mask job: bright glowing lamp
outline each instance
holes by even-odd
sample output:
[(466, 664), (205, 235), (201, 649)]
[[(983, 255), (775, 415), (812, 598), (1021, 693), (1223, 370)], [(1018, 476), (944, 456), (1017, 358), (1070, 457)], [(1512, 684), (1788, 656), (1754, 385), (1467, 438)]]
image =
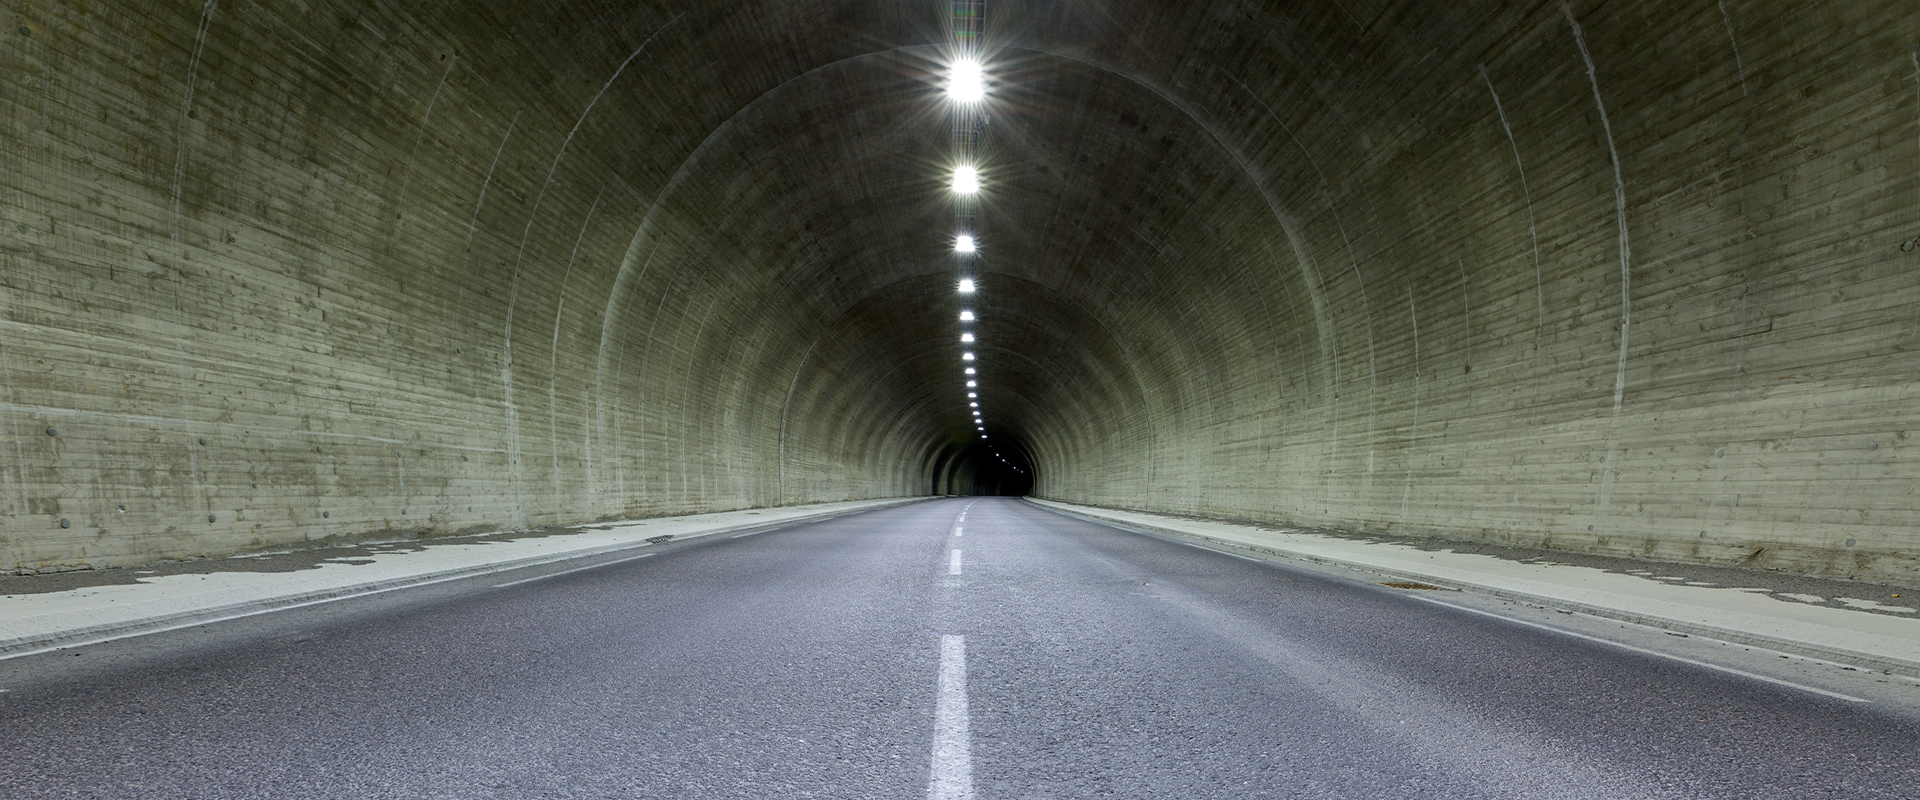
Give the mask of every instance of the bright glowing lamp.
[(975, 167), (968, 165), (964, 165), (955, 168), (953, 185), (954, 191), (961, 194), (973, 194), (978, 192), (980, 188), (979, 174)]
[(953, 63), (947, 89), (950, 97), (956, 101), (966, 103), (978, 102), (984, 98), (985, 90), (984, 70), (980, 63), (972, 59), (961, 59)]

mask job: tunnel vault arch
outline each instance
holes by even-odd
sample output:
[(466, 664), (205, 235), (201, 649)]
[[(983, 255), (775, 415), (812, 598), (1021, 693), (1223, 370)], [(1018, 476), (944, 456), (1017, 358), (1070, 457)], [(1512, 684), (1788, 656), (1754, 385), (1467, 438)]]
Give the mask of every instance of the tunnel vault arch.
[[(973, 490), (977, 442), (959, 380), (948, 195), (951, 120), (939, 94), (947, 9), (937, 2), (455, 3), (64, 0), (20, 9), (0, 53), (8, 72), (0, 313), (0, 569), (106, 567), (336, 539), (539, 527), (627, 517)], [(1025, 459), (1039, 497), (1122, 508), (1878, 578), (1920, 570), (1910, 438), (1920, 241), (1920, 10), (1896, 3), (1500, 3), (989, 0), (984, 36), (992, 74), (980, 218), (980, 392), (995, 447)]]

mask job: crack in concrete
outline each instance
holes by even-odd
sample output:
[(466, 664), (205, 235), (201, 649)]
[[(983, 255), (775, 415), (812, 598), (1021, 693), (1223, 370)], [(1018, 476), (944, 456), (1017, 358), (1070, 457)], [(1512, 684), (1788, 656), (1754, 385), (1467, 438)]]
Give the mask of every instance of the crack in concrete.
[(1607, 455), (1602, 471), (1602, 485), (1597, 511), (1603, 523), (1609, 517), (1611, 495), (1617, 469), (1618, 446), (1617, 439), (1619, 420), (1623, 404), (1631, 318), (1631, 254), (1627, 214), (1627, 200), (1621, 162), (1598, 81), (1596, 69), (1584, 38), (1584, 34), (1570, 7), (1563, 1), (1561, 7), (1566, 16), (1585, 66), (1601, 121), (1614, 174), (1614, 190), (1620, 260), (1621, 302), (1619, 343), (1612, 410), (1607, 435)]

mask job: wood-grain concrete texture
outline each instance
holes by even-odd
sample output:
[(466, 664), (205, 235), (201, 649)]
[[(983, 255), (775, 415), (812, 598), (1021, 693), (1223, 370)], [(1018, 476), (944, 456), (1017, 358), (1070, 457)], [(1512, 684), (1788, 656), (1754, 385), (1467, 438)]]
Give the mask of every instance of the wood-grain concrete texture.
[[(517, 2), (21, 0), (0, 30), (0, 258), (0, 568), (106, 566), (347, 536), (410, 535), (910, 494), (975, 484), (984, 473), (961, 384), (947, 177), (952, 122), (942, 98), (944, 2)], [(1077, 503), (1883, 578), (1920, 572), (1915, 341), (1920, 319), (1920, 7), (1899, 0), (1615, 2), (990, 0), (985, 39), (991, 67), (979, 225), (980, 399), (997, 444), (1034, 470), (1036, 494)]]

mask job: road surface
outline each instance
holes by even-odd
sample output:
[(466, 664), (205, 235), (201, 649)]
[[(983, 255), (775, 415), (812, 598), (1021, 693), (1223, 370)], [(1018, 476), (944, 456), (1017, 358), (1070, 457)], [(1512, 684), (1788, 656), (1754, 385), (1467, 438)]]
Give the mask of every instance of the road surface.
[(503, 573), (0, 662), (0, 798), (1347, 798), (1371, 800), (1622, 798), (1920, 798), (1920, 684), (1796, 660), (1452, 592), (1392, 589), (1361, 573), (1250, 560), (1062, 516), (1012, 499), (936, 500), (810, 524)]

